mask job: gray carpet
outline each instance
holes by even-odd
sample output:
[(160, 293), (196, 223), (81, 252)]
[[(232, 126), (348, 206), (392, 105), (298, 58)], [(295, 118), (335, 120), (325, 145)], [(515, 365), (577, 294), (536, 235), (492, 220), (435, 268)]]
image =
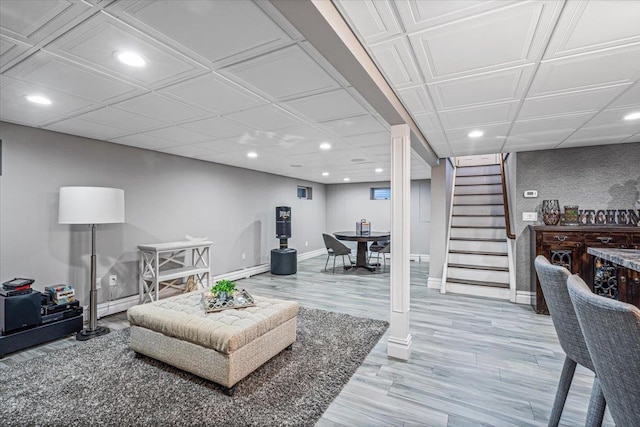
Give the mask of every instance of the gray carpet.
[(290, 352), (285, 350), (238, 384), (234, 397), (226, 396), (215, 384), (147, 357), (136, 358), (128, 346), (129, 330), (120, 331), (31, 360), (0, 371), (0, 425), (76, 426), (99, 425), (137, 426), (210, 425), (233, 426), (306, 426), (314, 424), (347, 382), (388, 327), (386, 322), (302, 307), (298, 319), (297, 341)]

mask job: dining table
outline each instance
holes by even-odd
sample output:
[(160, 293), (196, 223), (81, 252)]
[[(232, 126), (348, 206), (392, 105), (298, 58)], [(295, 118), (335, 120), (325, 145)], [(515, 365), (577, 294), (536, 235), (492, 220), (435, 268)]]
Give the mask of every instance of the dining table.
[(333, 233), (336, 239), (346, 241), (353, 241), (357, 242), (357, 249), (356, 264), (352, 268), (363, 268), (373, 272), (377, 267), (374, 265), (370, 265), (367, 260), (368, 242), (382, 241), (386, 241), (390, 240), (390, 232), (386, 232), (372, 231), (364, 233), (359, 233), (355, 231), (341, 231)]
[[(587, 247), (587, 253), (596, 257), (595, 268), (594, 288), (602, 287), (602, 282), (607, 282), (612, 281), (617, 287), (617, 299), (640, 307), (640, 249), (634, 249), (605, 248), (595, 247)], [(612, 268), (602, 264), (598, 259), (606, 261), (615, 266)], [(607, 276), (607, 269), (612, 270), (609, 276), (609, 280), (601, 280), (601, 276)]]

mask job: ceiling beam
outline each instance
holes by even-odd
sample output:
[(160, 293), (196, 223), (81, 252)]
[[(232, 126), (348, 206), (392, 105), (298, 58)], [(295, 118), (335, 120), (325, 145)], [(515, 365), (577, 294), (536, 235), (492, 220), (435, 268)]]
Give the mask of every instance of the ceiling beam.
[(395, 93), (335, 6), (330, 0), (270, 0), (270, 2), (304, 37), (345, 78), (390, 125), (407, 124), (411, 130), (411, 148), (432, 167), (439, 164), (438, 157)]

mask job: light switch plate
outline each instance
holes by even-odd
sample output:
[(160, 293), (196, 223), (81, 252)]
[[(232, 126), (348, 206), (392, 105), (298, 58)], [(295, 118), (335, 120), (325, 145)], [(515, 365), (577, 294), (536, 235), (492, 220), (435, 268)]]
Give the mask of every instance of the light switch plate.
[(537, 212), (523, 212), (522, 220), (525, 221), (530, 221), (534, 222), (537, 221)]
[(534, 198), (538, 197), (538, 193), (537, 190), (528, 190), (524, 191), (524, 197), (527, 198)]

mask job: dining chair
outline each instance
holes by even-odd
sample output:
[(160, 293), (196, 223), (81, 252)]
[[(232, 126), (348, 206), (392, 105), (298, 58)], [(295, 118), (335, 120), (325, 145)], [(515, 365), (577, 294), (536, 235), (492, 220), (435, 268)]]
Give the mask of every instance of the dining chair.
[(382, 271), (386, 271), (386, 254), (390, 254), (391, 243), (387, 242), (385, 246), (375, 252), (376, 254), (376, 260), (375, 267), (376, 265), (376, 270), (377, 272), (380, 266), (379, 259), (381, 254), (382, 254), (383, 260), (383, 267)]
[(571, 275), (568, 280), (568, 291), (571, 299), (598, 377), (611, 414), (616, 426), (640, 426), (640, 309), (630, 304), (594, 294), (578, 275)]
[(339, 241), (333, 236), (323, 233), (323, 237), (326, 248), (328, 254), (327, 259), (325, 265), (325, 271), (327, 271), (328, 262), (331, 256), (335, 257), (334, 258), (333, 263), (333, 272), (335, 275), (335, 264), (337, 256), (342, 256), (343, 267), (346, 267), (344, 256), (348, 256), (350, 266), (353, 264), (350, 257), (351, 253), (351, 249)]
[(388, 240), (382, 240), (378, 241), (373, 241), (369, 247), (368, 250), (369, 250), (368, 255), (367, 262), (369, 263), (371, 258), (373, 254), (378, 252), (384, 248), (389, 242)]
[[(582, 365), (595, 373), (595, 370), (567, 289), (567, 279), (571, 274), (566, 268), (551, 264), (545, 256), (540, 255), (535, 258), (534, 264), (545, 299), (561, 346), (566, 355), (548, 425), (553, 427), (558, 426), (572, 381), (577, 364)], [(601, 426), (606, 405), (605, 399), (601, 389), (598, 375), (596, 375), (593, 384), (585, 426)]]

